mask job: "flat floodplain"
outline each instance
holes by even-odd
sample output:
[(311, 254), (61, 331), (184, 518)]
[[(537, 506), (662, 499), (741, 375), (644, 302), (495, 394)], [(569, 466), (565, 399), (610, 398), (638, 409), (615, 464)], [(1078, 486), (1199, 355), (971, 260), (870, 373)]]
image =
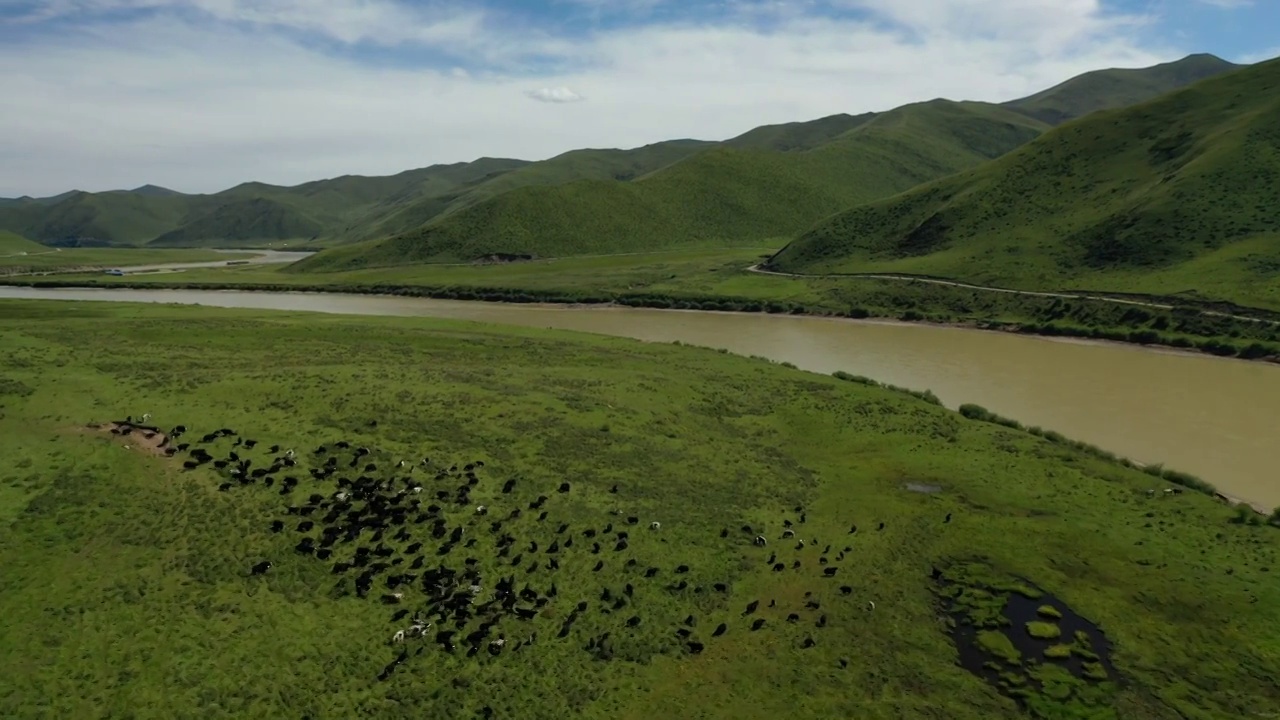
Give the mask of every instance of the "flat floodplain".
[[(7, 717), (484, 717), (712, 717), (1247, 717), (1280, 706), (1279, 530), (1236, 522), (1233, 510), (1193, 491), (1166, 494), (1160, 480), (1019, 431), (972, 420), (905, 394), (703, 349), (560, 332), (446, 321), (88, 303), (0, 302), (0, 641), (0, 715)], [(167, 458), (142, 429), (123, 436), (98, 426), (129, 417), (167, 432), (185, 426)], [(415, 616), (432, 627), (412, 633)]]

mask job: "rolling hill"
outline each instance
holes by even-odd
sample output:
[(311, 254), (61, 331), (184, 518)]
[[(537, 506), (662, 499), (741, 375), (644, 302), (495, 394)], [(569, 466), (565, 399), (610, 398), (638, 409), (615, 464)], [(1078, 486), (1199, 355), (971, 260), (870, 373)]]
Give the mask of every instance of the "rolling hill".
[[(568, 201), (535, 189), (564, 187), (564, 196), (588, 202), (581, 210), (557, 211), (567, 223), (592, 214), (594, 197), (605, 207), (628, 208), (650, 215), (650, 226), (631, 230), (627, 244), (648, 233), (673, 232), (677, 242), (726, 236), (744, 239), (794, 233), (823, 214), (906, 189), (902, 182), (930, 180), (1009, 150), (1007, 126), (1039, 128), (1098, 109), (1140, 101), (1233, 65), (1203, 54), (1153, 68), (1091, 72), (1042, 93), (998, 107), (973, 103), (952, 103), (967, 110), (942, 119), (918, 111), (927, 102), (881, 113), (839, 114), (808, 121), (759, 127), (722, 142), (681, 139), (629, 149), (578, 149), (539, 162), (484, 157), (473, 162), (431, 166), (384, 177), (345, 176), (286, 187), (250, 182), (212, 195), (187, 195), (154, 185), (102, 193), (69, 192), (55, 197), (0, 199), (0, 228), (46, 243), (64, 245), (107, 245), (218, 246), (286, 240), (312, 241), (321, 247), (423, 233), (445, 238), (465, 227), (483, 235), (513, 237), (555, 229), (557, 222), (533, 216), (519, 221), (519, 230), (504, 226), (504, 210), (491, 208), (455, 220), (455, 216), (491, 201), (512, 209), (527, 207), (531, 198), (546, 198), (554, 206)], [(749, 173), (768, 165), (758, 187), (800, 188), (824, 179), (851, 184), (846, 188), (824, 188), (775, 219), (764, 206), (727, 225), (704, 218), (705, 208), (698, 211), (692, 227), (686, 209), (653, 209), (664, 194), (608, 186), (612, 183), (642, 182), (717, 147), (747, 154), (732, 162), (719, 155), (706, 160), (713, 167), (727, 162)], [(812, 169), (844, 158), (886, 174), (870, 194), (866, 182), (872, 171)], [(697, 169), (686, 167), (679, 182), (704, 197), (712, 191), (688, 179)], [(584, 245), (582, 238), (548, 241), (544, 237), (533, 244), (564, 248)], [(761, 151), (800, 156), (784, 162), (752, 155)], [(591, 220), (585, 225), (612, 234), (612, 225)], [(477, 219), (492, 216), (498, 224), (490, 229)], [(983, 115), (995, 118), (989, 140)], [(499, 202), (509, 192), (525, 192), (529, 195)], [(850, 138), (865, 145), (862, 151), (849, 150)], [(725, 190), (730, 194), (743, 189), (736, 179)], [(812, 180), (796, 179), (796, 173), (816, 172)], [(566, 187), (585, 180), (604, 185)], [(738, 228), (745, 224), (752, 228), (744, 238)], [(902, 157), (886, 158), (884, 152), (903, 152)], [(898, 137), (887, 141), (874, 139), (887, 133)], [(919, 126), (888, 130), (895, 124)]]
[(679, 161), (696, 152), (717, 146), (716, 142), (685, 139), (662, 142), (631, 149), (590, 149), (574, 150), (543, 161), (527, 164), (506, 172), (497, 173), (473, 183), (461, 184), (447, 192), (429, 195), (358, 231), (354, 239), (367, 239), (397, 234), (418, 228), (431, 221), (521, 187), (550, 186), (581, 180), (608, 180), (625, 181), (641, 177)]
[(1025, 98), (1004, 103), (1008, 107), (1050, 124), (1055, 125), (1101, 110), (1120, 108), (1140, 103), (1207, 78), (1222, 74), (1242, 67), (1209, 54), (1195, 54), (1177, 61), (1140, 69), (1108, 69), (1086, 73), (1053, 87)]
[(1274, 60), (1210, 79), (1133, 108), (1103, 112), (1062, 126), (990, 164), (910, 190), (896, 197), (858, 206), (821, 222), (792, 242), (765, 265), (769, 269), (796, 273), (897, 272), (933, 275), (1017, 288), (1079, 288), (1171, 294), (1183, 292), (1261, 306), (1280, 307), (1280, 211), (1274, 201), (1280, 194), (1280, 94), (1280, 60)]
[(320, 222), (285, 204), (270, 198), (256, 197), (237, 200), (219, 205), (209, 212), (185, 223), (177, 229), (164, 233), (147, 244), (153, 247), (189, 247), (204, 244), (210, 240), (240, 242), (248, 242), (286, 238), (314, 238), (325, 228)]
[(326, 251), (297, 265), (298, 270), (337, 270), (418, 261), (463, 262), (494, 255), (556, 256), (650, 250), (679, 245), (757, 243), (790, 235), (849, 204), (884, 197), (996, 157), (1040, 134), (1045, 124), (993, 105), (938, 100), (899, 108), (862, 123), (811, 150), (792, 152), (716, 147), (632, 182), (580, 181), (556, 186), (519, 188), (437, 220), (423, 228), (371, 244)]
[(54, 198), (20, 198), (0, 207), (0, 227), (54, 245), (102, 245), (219, 246), (229, 241), (305, 239), (320, 235), (330, 238), (344, 238), (366, 224), (424, 196), (445, 194), (528, 164), (521, 160), (482, 158), (472, 162), (432, 166), (381, 177), (345, 176), (287, 187), (258, 183), (245, 183), (212, 195), (188, 195), (148, 185), (134, 190), (97, 193), (76, 192)]

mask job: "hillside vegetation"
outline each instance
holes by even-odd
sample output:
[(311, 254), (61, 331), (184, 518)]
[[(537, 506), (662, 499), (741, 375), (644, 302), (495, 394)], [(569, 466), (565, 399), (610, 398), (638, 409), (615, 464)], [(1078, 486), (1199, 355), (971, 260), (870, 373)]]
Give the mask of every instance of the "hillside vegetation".
[(410, 204), (369, 226), (354, 230), (351, 237), (361, 239), (379, 238), (415, 229), (446, 215), (518, 188), (560, 185), (578, 180), (607, 180), (628, 181), (668, 166), (698, 151), (716, 146), (715, 142), (692, 140), (675, 140), (625, 150), (615, 149), (586, 149), (570, 151), (546, 160), (523, 165), (512, 170), (493, 174), (476, 182), (460, 185), (447, 192), (433, 194)]
[[(48, 198), (0, 199), (0, 227), (41, 242), (66, 246), (147, 244), (196, 246), (253, 245), (273, 241), (309, 241), (316, 247), (362, 242), (416, 231), (462, 211), (526, 187), (553, 187), (584, 180), (624, 182), (638, 180), (711, 148), (790, 153), (817, 151), (859, 129), (908, 109), (903, 108), (885, 113), (839, 114), (814, 120), (759, 127), (725, 141), (673, 140), (630, 149), (579, 149), (539, 162), (492, 158), (417, 169), (385, 177), (346, 176), (285, 187), (249, 182), (213, 195), (186, 195), (155, 185), (103, 193), (71, 192)], [(1094, 110), (1142, 100), (1227, 66), (1212, 56), (1193, 56), (1180, 62), (1137, 70), (1110, 70), (1086, 75), (1032, 97), (1009, 103), (1007, 110), (1053, 122)], [(965, 166), (961, 158), (947, 158), (956, 148), (926, 150), (927, 158), (916, 158), (910, 148), (916, 140), (936, 144), (939, 139), (916, 137), (902, 157), (877, 158), (872, 162), (888, 162), (889, 178), (871, 194), (866, 193), (867, 176), (853, 178), (854, 188), (844, 194), (843, 205), (828, 206), (822, 196), (803, 201), (831, 213), (846, 205), (906, 189), (901, 182), (927, 180)], [(670, 217), (656, 218), (646, 232), (671, 227), (703, 236), (702, 227), (691, 227), (677, 211)], [(598, 199), (606, 207), (622, 205), (649, 210), (649, 200)], [(736, 225), (706, 221), (712, 235), (736, 232)], [(790, 234), (800, 229), (783, 220), (766, 224)], [(590, 206), (601, 192), (610, 196), (613, 190), (588, 190), (585, 198)], [(538, 233), (539, 219), (532, 217), (520, 232)], [(462, 221), (460, 226), (489, 231), (474, 219)], [(997, 130), (994, 145), (1005, 149), (1006, 133)], [(555, 242), (562, 246), (582, 245), (581, 238)], [(493, 232), (511, 233), (504, 219)], [(766, 178), (764, 184), (790, 183), (787, 179)], [(943, 128), (940, 142), (950, 144), (949, 131)], [(515, 199), (513, 209), (524, 208), (524, 200)], [(822, 190), (829, 197), (838, 191)]]
[(496, 254), (550, 256), (639, 251), (703, 244), (754, 244), (792, 234), (851, 203), (892, 195), (925, 181), (985, 162), (1037, 136), (1046, 126), (1017, 113), (982, 103), (958, 103), (940, 100), (900, 108), (875, 117), (810, 150), (786, 152), (721, 147), (705, 151), (634, 182), (582, 181), (551, 187), (522, 187), (438, 220), (423, 228), (367, 246), (324, 252), (297, 265), (298, 270), (331, 270), (419, 261), (464, 262)]
[[(1053, 439), (963, 416), (906, 393), (698, 348), (457, 322), (116, 304), (3, 301), (0, 309), (0, 578), (1, 717), (10, 718), (125, 715), (211, 718), (644, 718), (669, 717), (890, 719), (1241, 718), (1280, 704), (1280, 592), (1274, 579), (1280, 533), (1200, 493), (1161, 493), (1167, 482)], [(144, 413), (165, 433), (182, 424), (181, 450), (166, 458), (150, 430), (114, 435), (103, 425)], [(396, 639), (419, 618), (432, 626)]]
[(1222, 74), (1242, 67), (1208, 54), (1195, 54), (1177, 61), (1140, 69), (1106, 69), (1083, 74), (1051, 88), (1022, 99), (1006, 102), (1005, 106), (1054, 125), (1101, 110), (1121, 108), (1143, 102), (1210, 77)]
[(324, 228), (320, 222), (285, 204), (268, 198), (257, 197), (228, 202), (186, 223), (178, 229), (165, 233), (147, 244), (152, 247), (186, 247), (197, 246), (210, 242), (267, 240), (281, 238), (315, 238)]
[(61, 198), (15, 200), (0, 208), (0, 227), (54, 245), (103, 245), (218, 246), (252, 240), (306, 240), (319, 235), (332, 240), (359, 233), (363, 226), (427, 195), (442, 195), (528, 163), (517, 160), (483, 158), (473, 162), (434, 166), (383, 177), (346, 176), (288, 187), (249, 182), (212, 195), (187, 195), (155, 188), (99, 193), (75, 192)]
[(4, 231), (0, 231), (0, 255), (12, 255), (22, 253), (42, 252), (47, 250), (48, 248), (14, 233)]
[(1280, 82), (1280, 61), (1272, 61), (1211, 79), (1134, 108), (1100, 113), (1066, 125), (988, 165), (914, 189), (897, 197), (855, 207), (820, 223), (787, 246), (766, 264), (771, 270), (804, 273), (907, 272), (1026, 289), (1067, 287), (1162, 294), (1185, 293), (1265, 307), (1280, 308), (1280, 211), (1274, 201), (1280, 194), (1280, 96), (1273, 92)]

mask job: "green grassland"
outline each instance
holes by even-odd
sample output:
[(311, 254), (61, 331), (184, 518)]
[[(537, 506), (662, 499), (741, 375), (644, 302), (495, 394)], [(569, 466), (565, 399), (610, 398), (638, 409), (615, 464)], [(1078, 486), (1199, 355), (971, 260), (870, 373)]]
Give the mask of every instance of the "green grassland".
[(424, 228), (365, 245), (321, 253), (299, 266), (317, 271), (428, 261), (443, 262), (467, 261), (493, 254), (521, 254), (541, 257), (640, 251), (704, 244), (754, 245), (768, 239), (789, 236), (849, 204), (884, 197), (961, 169), (976, 166), (1037, 136), (1047, 125), (989, 104), (933, 101), (886, 112), (813, 149), (790, 152), (723, 147), (704, 151), (633, 182), (586, 180), (552, 186), (525, 186), (434, 221)]
[(1006, 107), (1017, 110), (1050, 124), (1056, 125), (1101, 110), (1120, 108), (1144, 102), (1207, 78), (1242, 67), (1208, 54), (1195, 54), (1177, 61), (1140, 69), (1107, 69), (1086, 73), (1053, 87), (1025, 98), (1004, 103)]
[(21, 254), (0, 255), (0, 276), (17, 273), (56, 271), (66, 272), (89, 268), (97, 269), (171, 263), (208, 262), (252, 257), (253, 253), (227, 253), (208, 250), (185, 248), (175, 249), (135, 248), (54, 248), (37, 245), (37, 249)]
[(1280, 219), (1273, 202), (1280, 188), (1280, 98), (1267, 90), (1280, 82), (1280, 61), (1271, 61), (1208, 80), (1140, 106), (1098, 114), (1064, 125), (990, 164), (912, 190), (894, 198), (857, 207), (823, 221), (787, 246), (768, 264), (771, 269), (803, 273), (895, 272), (931, 275), (1015, 288), (1131, 291), (1229, 301), (1248, 306), (1279, 309)]
[[(1263, 526), (1231, 523), (1231, 510), (1198, 493), (1148, 499), (1160, 480), (1016, 430), (974, 421), (907, 395), (708, 350), (563, 333), (448, 322), (156, 307), (6, 301), (0, 314), (0, 446), (7, 461), (0, 480), (0, 662), (6, 669), (0, 715), (15, 717), (471, 717), (488, 704), (496, 717), (1020, 717), (1243, 718), (1280, 704), (1273, 678), (1280, 669), (1280, 590), (1273, 572), (1280, 533)], [(509, 643), (537, 631), (537, 643), (491, 655), (447, 654), (431, 640), (407, 640), (408, 659), (381, 683), (375, 676), (397, 654), (390, 608), (351, 593), (350, 579), (292, 548), (301, 537), (283, 508), (335, 487), (306, 475), (290, 497), (256, 483), (217, 490), (226, 473), (124, 447), (133, 442), (85, 426), (145, 412), (161, 425), (187, 424), (189, 441), (225, 426), (261, 443), (244, 456), (268, 463), (267, 443), (299, 448), (300, 470), (312, 465), (310, 448), (343, 439), (368, 447), (381, 467), (429, 455), (433, 468), (484, 460), (472, 500), (491, 509), (481, 523), (467, 505), (444, 510), (480, 544), (428, 559), (461, 568), (461, 555), (476, 556), (486, 586), (511, 571), (485, 525), (545, 493), (548, 518), (540, 523), (531, 510), (504, 525), (521, 544), (575, 536), (555, 570), (518, 571), (517, 584), (558, 591), (534, 621), (500, 620)], [(958, 597), (990, 623), (992, 591), (1027, 579), (1099, 626), (1111, 642), (1117, 677), (1101, 682), (1077, 679), (1050, 662), (1021, 661), (1045, 688), (1023, 692), (1025, 709), (958, 665), (930, 568), (968, 583)], [(631, 531), (628, 550), (603, 549), (599, 573), (582, 531), (611, 523)], [(626, 609), (606, 614), (599, 594), (634, 584)], [(563, 639), (556, 630), (578, 600), (589, 606)], [(853, 548), (842, 560), (819, 564), (826, 544)], [(694, 655), (674, 632), (682, 626), (706, 649)], [(780, 539), (785, 518), (812, 544)], [(754, 548), (743, 524), (769, 536), (769, 548)], [(234, 449), (227, 437), (206, 445), (219, 457)], [(937, 484), (939, 493), (908, 492), (905, 482)], [(266, 558), (275, 564), (264, 576), (250, 576), (249, 567)], [(787, 567), (774, 573), (765, 560), (774, 551)], [(268, 528), (277, 516), (289, 521), (280, 535)]]
[(44, 246), (14, 233), (5, 231), (0, 231), (0, 257), (25, 253), (42, 252), (48, 249)]

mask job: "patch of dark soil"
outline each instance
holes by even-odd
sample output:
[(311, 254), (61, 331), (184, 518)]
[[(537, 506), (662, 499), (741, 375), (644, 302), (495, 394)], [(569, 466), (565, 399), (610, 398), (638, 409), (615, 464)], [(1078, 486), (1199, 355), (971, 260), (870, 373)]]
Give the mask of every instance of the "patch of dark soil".
[(157, 427), (122, 421), (115, 421), (104, 424), (90, 424), (87, 428), (112, 434), (125, 442), (128, 449), (134, 449), (158, 455), (166, 455), (165, 451), (168, 443), (168, 436)]

